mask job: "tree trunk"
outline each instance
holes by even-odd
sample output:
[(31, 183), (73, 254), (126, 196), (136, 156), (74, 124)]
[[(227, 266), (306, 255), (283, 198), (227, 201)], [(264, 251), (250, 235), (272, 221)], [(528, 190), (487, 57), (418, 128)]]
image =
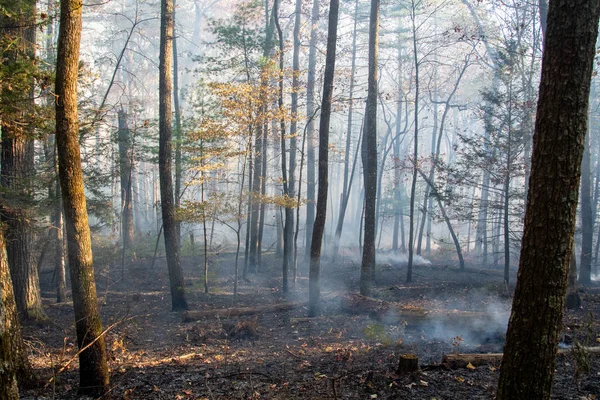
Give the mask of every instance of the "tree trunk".
[(180, 263), (179, 244), (176, 227), (172, 175), (172, 73), (172, 44), (173, 22), (173, 5), (172, 0), (161, 0), (161, 22), (159, 76), (159, 173), (161, 206), (167, 264), (169, 275), (172, 306), (172, 311), (186, 310), (188, 306), (185, 293), (183, 272)]
[(319, 131), (319, 181), (315, 221), (312, 236), (310, 254), (309, 283), (309, 308), (308, 313), (309, 317), (317, 316), (320, 312), (320, 261), (322, 242), (326, 219), (328, 188), (328, 166), (329, 132), (332, 101), (336, 54), (337, 31), (339, 8), (339, 0), (331, 0), (330, 4), (328, 30), (326, 59)]
[(313, 228), (315, 220), (315, 155), (314, 153), (315, 143), (314, 121), (316, 112), (315, 99), (316, 57), (316, 50), (317, 34), (319, 15), (319, 0), (313, 0), (311, 20), (311, 30), (309, 46), (308, 71), (307, 82), (307, 116), (308, 120), (306, 129), (307, 133), (307, 141), (306, 145), (307, 159), (307, 183), (306, 196), (307, 196), (305, 229), (306, 233), (306, 253), (312, 260), (312, 248)]
[(535, 129), (530, 184), (528, 195), (519, 270), (496, 399), (549, 399), (555, 367), (555, 358), (563, 318), (568, 269), (573, 246), (579, 182), (586, 130), (588, 100), (600, 11), (600, 2), (583, 0), (552, 0), (550, 4)]
[(375, 216), (376, 212), (377, 176), (377, 128), (378, 74), (379, 16), (380, 0), (371, 0), (369, 30), (368, 88), (366, 111), (366, 120), (365, 133), (363, 137), (363, 162), (365, 197), (365, 211), (364, 236), (360, 281), (360, 293), (366, 296), (370, 294), (372, 279), (376, 261), (375, 240), (375, 233), (376, 225)]
[(582, 286), (591, 284), (592, 266), (593, 236), (594, 234), (594, 215), (592, 211), (591, 173), (591, 160), (589, 139), (587, 136), (582, 160), (580, 205), (581, 215), (581, 233), (582, 237), (580, 263), (579, 266), (579, 282)]
[[(274, 15), (279, 41), (279, 89), (278, 102), (279, 112), (281, 113), (280, 124), (281, 167), (283, 186), (283, 194), (285, 199), (293, 199), (293, 189), (290, 191), (290, 186), (293, 182), (288, 181), (288, 175), (286, 153), (286, 141), (285, 136), (286, 130), (284, 114), (283, 96), (284, 56), (284, 40), (282, 31), (279, 22), (278, 9), (279, 11), (279, 1), (275, 0), (274, 5)], [(284, 204), (285, 216), (283, 239), (282, 291), (286, 294), (289, 290), (289, 285), (288, 278), (292, 253), (294, 219), (293, 210), (289, 205)], [(290, 168), (290, 178), (292, 173)]]
[(3, 84), (0, 96), (0, 105), (2, 109), (1, 140), (1, 171), (0, 184), (3, 189), (1, 210), (1, 219), (6, 225), (6, 248), (8, 255), (8, 262), (12, 279), (17, 309), (22, 318), (36, 320), (46, 319), (41, 302), (38, 274), (33, 257), (33, 217), (29, 206), (33, 201), (34, 153), (33, 128), (28, 120), (34, 104), (33, 97), (33, 78), (29, 73), (21, 70), (33, 67), (35, 56), (35, 23), (36, 5), (35, 1), (27, 1), (7, 4), (0, 18), (0, 33), (10, 45), (2, 50), (3, 66), (6, 70), (7, 83)]
[[(179, 77), (177, 41), (176, 22), (176, 0), (173, 0), (172, 48), (173, 60), (173, 99), (175, 122), (175, 176), (174, 199), (174, 205), (175, 209), (179, 208), (181, 199), (183, 174), (182, 159), (182, 115), (180, 100)], [(181, 240), (181, 221), (177, 220), (175, 222), (176, 237), (179, 247)]]
[(414, 0), (412, 0), (411, 10), (413, 53), (415, 72), (415, 101), (414, 122), (413, 155), (413, 173), (411, 187), (409, 225), (408, 257), (407, 270), (407, 276), (406, 281), (411, 283), (412, 279), (414, 244), (415, 207), (416, 187), (418, 170), (417, 169), (419, 121), (419, 90), (420, 86), (419, 79), (419, 71), (420, 65), (417, 50), (416, 10), (416, 5)]
[(333, 259), (337, 257), (347, 206), (349, 199), (351, 186), (354, 173), (354, 163), (352, 169), (352, 173), (349, 177), (350, 150), (352, 137), (353, 115), (353, 110), (354, 100), (353, 102), (356, 66), (357, 42), (358, 5), (358, 0), (355, 0), (353, 33), (352, 56), (350, 78), (348, 116), (344, 158), (344, 171), (342, 191), (341, 201), (335, 234), (333, 250)]
[(61, 3), (60, 23), (55, 90), (56, 96), (56, 140), (58, 152), (59, 174), (62, 192), (68, 249), (68, 256), (78, 345), (79, 349), (80, 379), (79, 394), (97, 397), (105, 395), (109, 389), (109, 378), (102, 324), (97, 306), (97, 302), (90, 234), (83, 181), (79, 143), (79, 129), (77, 103), (77, 84), (79, 60), (79, 53), (82, 25), (82, 4), (80, 0), (66, 0)]
[(122, 237), (124, 254), (131, 255), (134, 237), (133, 198), (132, 194), (133, 152), (131, 132), (130, 132), (127, 121), (127, 113), (122, 108), (118, 113), (118, 125), (119, 129), (118, 133), (120, 178), (121, 200), (121, 214), (122, 224), (121, 233)]
[(18, 400), (18, 387), (17, 382), (23, 383), (23, 380), (27, 380), (31, 373), (24, 344), (22, 339), (21, 332), (7, 259), (6, 250), (6, 245), (4, 237), (4, 227), (0, 225), (0, 365), (2, 365), (2, 370), (0, 373), (0, 398), (8, 400)]

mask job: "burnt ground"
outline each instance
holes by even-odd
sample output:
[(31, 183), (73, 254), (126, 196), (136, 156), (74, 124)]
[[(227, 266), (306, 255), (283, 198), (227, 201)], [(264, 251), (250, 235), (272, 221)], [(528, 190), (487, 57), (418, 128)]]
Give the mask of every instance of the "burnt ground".
[[(510, 297), (497, 270), (462, 273), (440, 262), (415, 268), (413, 284), (405, 284), (406, 266), (393, 261), (379, 265), (373, 297), (428, 309), (481, 311), (493, 316), (487, 322), (447, 326), (434, 320), (426, 324), (384, 323), (364, 315), (349, 315), (340, 313), (340, 298), (345, 292), (358, 293), (359, 264), (348, 259), (322, 263), (323, 318), (306, 320), (306, 307), (284, 312), (183, 323), (180, 314), (171, 312), (167, 270), (162, 258), (151, 268), (151, 259), (138, 259), (121, 274), (120, 265), (109, 265), (96, 256), (98, 297), (105, 328), (111, 375), (111, 398), (123, 399), (493, 399), (500, 365), (484, 365), (471, 369), (449, 369), (439, 366), (443, 354), (502, 352), (506, 314), (510, 306)], [(40, 271), (44, 301), (51, 323), (23, 328), (35, 370), (42, 382), (39, 387), (23, 392), (24, 398), (55, 399), (76, 399), (78, 376), (72, 303), (56, 304), (53, 300), (50, 266)], [(202, 258), (183, 258), (188, 301), (192, 310), (266, 305), (289, 301), (305, 302), (307, 298), (307, 279), (305, 271), (298, 278), (296, 290), (286, 297), (281, 291), (280, 264), (271, 254), (264, 257), (269, 269), (250, 276), (250, 282), (241, 282), (237, 302), (232, 301), (232, 254), (222, 254), (211, 259), (210, 273), (211, 293), (205, 295), (201, 272)], [(569, 351), (558, 357), (553, 393), (554, 399), (596, 399), (600, 394), (600, 355)], [(600, 345), (600, 287), (582, 290), (583, 305), (580, 310), (568, 312), (565, 318), (565, 346), (578, 342), (588, 346)], [(421, 372), (403, 376), (395, 375), (399, 354), (418, 354)]]

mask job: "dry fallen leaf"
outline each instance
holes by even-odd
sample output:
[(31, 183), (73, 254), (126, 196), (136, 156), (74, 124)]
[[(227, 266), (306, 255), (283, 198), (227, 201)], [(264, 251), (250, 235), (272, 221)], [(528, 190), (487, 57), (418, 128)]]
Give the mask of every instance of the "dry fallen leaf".
[(477, 368), (470, 362), (469, 362), (466, 367), (466, 368), (471, 370), (475, 370)]
[(428, 387), (428, 382), (421, 380), (419, 381), (419, 385), (424, 387)]
[(459, 376), (458, 376), (454, 379), (460, 383), (462, 383), (466, 380), (463, 377)]

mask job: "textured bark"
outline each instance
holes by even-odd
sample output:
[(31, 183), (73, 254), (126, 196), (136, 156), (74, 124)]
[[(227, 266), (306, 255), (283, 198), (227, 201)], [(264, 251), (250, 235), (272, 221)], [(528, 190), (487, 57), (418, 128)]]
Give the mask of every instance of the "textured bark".
[(329, 133), (336, 54), (337, 30), (339, 10), (339, 0), (330, 0), (326, 59), (319, 131), (319, 154), (318, 175), (319, 181), (315, 221), (312, 236), (310, 254), (309, 281), (309, 309), (308, 313), (310, 317), (317, 316), (320, 312), (320, 261), (322, 242), (325, 227), (327, 206), (328, 188), (328, 165)]
[(370, 294), (372, 277), (375, 267), (375, 246), (377, 178), (377, 124), (378, 72), (379, 16), (380, 0), (371, 0), (369, 30), (368, 89), (366, 109), (366, 120), (365, 133), (363, 137), (363, 163), (365, 198), (364, 235), (360, 281), (360, 293), (366, 296)]
[(169, 271), (170, 288), (173, 311), (187, 310), (188, 306), (185, 292), (183, 272), (180, 264), (179, 243), (176, 226), (173, 189), (172, 168), (172, 55), (173, 7), (172, 0), (161, 0), (160, 60), (159, 65), (159, 171), (161, 206), (168, 273)]
[(30, 371), (22, 338), (21, 333), (8, 265), (5, 246), (4, 233), (4, 227), (0, 226), (0, 399), (15, 400), (19, 398), (17, 380), (21, 381), (23, 377), (29, 376)]
[[(1, 219), (6, 225), (6, 245), (10, 270), (18, 312), (25, 319), (41, 320), (46, 319), (41, 302), (38, 275), (33, 256), (33, 232), (31, 206), (33, 199), (34, 156), (33, 127), (29, 120), (31, 111), (34, 106), (33, 97), (33, 76), (23, 76), (23, 70), (33, 65), (35, 54), (35, 1), (28, 1), (8, 3), (0, 17), (0, 36), (11, 45), (3, 47), (1, 54), (9, 83), (2, 86), (0, 97), (0, 108), (3, 114), (1, 124), (2, 137), (1, 152), (1, 173), (0, 182), (2, 189)], [(15, 82), (10, 84), (11, 73), (15, 74)]]
[(518, 276), (496, 399), (549, 399), (555, 366), (555, 359), (563, 316), (568, 269), (573, 246), (579, 183), (586, 130), (588, 101), (600, 10), (600, 0), (552, 0), (550, 4), (534, 137), (531, 174)]
[(71, 280), (78, 346), (81, 351), (79, 355), (80, 371), (80, 394), (98, 397), (105, 395), (108, 390), (109, 378), (102, 324), (97, 306), (91, 243), (83, 181), (79, 143), (79, 129), (77, 105), (77, 83), (82, 22), (82, 0), (64, 0), (61, 4), (55, 91), (56, 95), (56, 139), (58, 152), (59, 176), (61, 185), (68, 249), (68, 257)]

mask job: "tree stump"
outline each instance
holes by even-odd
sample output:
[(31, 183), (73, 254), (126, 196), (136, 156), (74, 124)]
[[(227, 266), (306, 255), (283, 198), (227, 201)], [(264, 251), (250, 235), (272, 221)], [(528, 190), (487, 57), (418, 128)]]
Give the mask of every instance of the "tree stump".
[(400, 375), (403, 374), (407, 374), (419, 371), (418, 357), (414, 354), (404, 354), (400, 355), (398, 367), (396, 373)]

